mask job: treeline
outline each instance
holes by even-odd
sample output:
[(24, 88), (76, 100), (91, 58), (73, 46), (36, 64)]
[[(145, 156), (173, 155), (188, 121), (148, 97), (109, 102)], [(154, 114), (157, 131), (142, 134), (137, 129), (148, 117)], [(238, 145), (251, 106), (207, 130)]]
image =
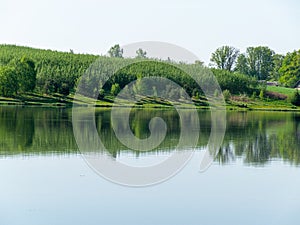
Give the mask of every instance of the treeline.
[(264, 80), (277, 81), (283, 86), (290, 87), (294, 87), (296, 83), (300, 78), (300, 50), (289, 53), (285, 54), (287, 55), (276, 54), (273, 50), (266, 46), (250, 47), (247, 48), (245, 53), (240, 53), (240, 51), (234, 47), (230, 46), (222, 46), (215, 51), (211, 56), (211, 66), (224, 70), (234, 72), (238, 72), (245, 75), (256, 78), (258, 80)]
[[(285, 56), (279, 55), (267, 47), (248, 47), (246, 53), (240, 54), (238, 50), (233, 47), (225, 46), (218, 48), (212, 55), (211, 59), (213, 68), (209, 69), (199, 61), (190, 64), (173, 62), (169, 59), (167, 62), (155, 59), (146, 61), (147, 52), (142, 49), (136, 51), (137, 55), (135, 59), (123, 58), (123, 51), (118, 44), (114, 46), (108, 51), (109, 56), (102, 56), (83, 54), (76, 54), (72, 51), (68, 52), (62, 52), (9, 45), (0, 45), (0, 95), (9, 96), (24, 92), (33, 91), (43, 94), (59, 93), (65, 95), (73, 93), (78, 89), (86, 96), (102, 98), (106, 95), (115, 95), (129, 83), (135, 80), (139, 81), (142, 77), (159, 76), (174, 81), (180, 86), (191, 96), (198, 96), (202, 94), (201, 87), (187, 74), (193, 74), (197, 82), (210, 85), (211, 75), (211, 70), (218, 81), (222, 90), (227, 90), (232, 94), (251, 94), (259, 92), (259, 80), (279, 80), (284, 86), (292, 86), (299, 79), (300, 51), (289, 53)], [(169, 90), (169, 95), (180, 97), (180, 92), (176, 90)], [(156, 90), (149, 86), (145, 88), (153, 91), (154, 95)]]
[[(117, 45), (112, 47), (109, 52), (109, 57), (92, 55), (78, 54), (74, 54), (73, 51), (67, 52), (60, 52), (48, 50), (43, 50), (26, 47), (22, 47), (11, 45), (0, 45), (0, 65), (2, 73), (7, 77), (13, 77), (12, 72), (19, 81), (25, 80), (23, 74), (13, 72), (13, 70), (7, 71), (7, 67), (13, 67), (13, 62), (20, 61), (24, 59), (30, 59), (30, 64), (34, 70), (34, 79), (29, 82), (33, 85), (28, 89), (13, 89), (10, 91), (2, 92), (1, 95), (7, 96), (22, 92), (33, 91), (43, 94), (49, 94), (58, 93), (66, 95), (75, 91), (79, 83), (82, 94), (93, 97), (97, 96), (102, 97), (105, 95), (116, 95), (124, 86), (132, 81), (141, 79), (143, 77), (154, 76), (158, 76), (172, 80), (184, 88), (187, 93), (191, 96), (197, 96), (202, 94), (202, 90), (199, 86), (187, 73), (192, 73), (197, 81), (202, 83), (209, 84), (211, 73), (201, 63), (197, 62), (191, 64), (177, 63), (169, 60), (168, 63), (160, 60), (144, 60), (147, 53), (141, 49), (137, 49), (137, 57), (133, 59), (122, 58), (123, 50)], [(250, 92), (255, 86), (254, 82), (246, 76), (242, 74), (235, 74), (229, 77), (226, 71), (213, 70), (219, 81), (221, 87), (229, 90), (233, 93), (241, 93)], [(7, 88), (16, 86), (7, 79), (2, 79), (2, 86)], [(178, 95), (178, 90), (169, 90), (169, 95)], [(124, 67), (120, 70), (116, 71), (116, 68)], [(153, 87), (145, 87), (151, 89)]]
[[(36, 80), (35, 82), (31, 82), (34, 87), (34, 91), (41, 93), (51, 94), (54, 93), (59, 93), (67, 95), (71, 92), (75, 91), (75, 85), (77, 80), (85, 71), (93, 61), (99, 56), (82, 54), (73, 54), (71, 50), (69, 53), (49, 50), (44, 50), (27, 47), (23, 47), (12, 45), (0, 45), (0, 68), (2, 76), (9, 77), (13, 74), (19, 80), (23, 80), (21, 74), (13, 72), (14, 67), (11, 62), (18, 61), (25, 57), (30, 60), (34, 65), (34, 68)], [(2, 84), (0, 84), (0, 89), (4, 86), (15, 86), (8, 80), (4, 80), (0, 78)], [(5, 93), (1, 93), (1, 95), (10, 95), (19, 91), (31, 91), (29, 90), (14, 90)], [(10, 70), (6, 67), (12, 68)]]

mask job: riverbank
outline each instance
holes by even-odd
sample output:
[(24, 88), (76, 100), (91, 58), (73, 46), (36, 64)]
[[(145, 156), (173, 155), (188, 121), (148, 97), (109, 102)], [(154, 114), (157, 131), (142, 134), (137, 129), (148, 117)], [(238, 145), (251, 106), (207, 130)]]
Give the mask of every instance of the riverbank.
[[(10, 106), (15, 105), (24, 106), (47, 107), (72, 107), (75, 103), (77, 106), (88, 107), (111, 107), (115, 104), (112, 96), (108, 96), (101, 100), (94, 101), (95, 99), (72, 94), (65, 96), (59, 94), (49, 95), (43, 95), (35, 93), (29, 93), (11, 97), (0, 97), (0, 106)], [(265, 98), (266, 99), (254, 98), (250, 98), (246, 96), (232, 96), (230, 99), (226, 101), (226, 110), (246, 111), (249, 110), (272, 111), (300, 111), (300, 108), (293, 105), (286, 100), (280, 100)], [(186, 108), (190, 108), (190, 105), (186, 102), (182, 101), (179, 103), (172, 103), (159, 98), (144, 97), (135, 104), (124, 102), (119, 106), (141, 108), (171, 108), (175, 104), (180, 104), (180, 107)], [(199, 109), (209, 109), (209, 104), (204, 97), (196, 98), (198, 99), (193, 98), (193, 104)]]

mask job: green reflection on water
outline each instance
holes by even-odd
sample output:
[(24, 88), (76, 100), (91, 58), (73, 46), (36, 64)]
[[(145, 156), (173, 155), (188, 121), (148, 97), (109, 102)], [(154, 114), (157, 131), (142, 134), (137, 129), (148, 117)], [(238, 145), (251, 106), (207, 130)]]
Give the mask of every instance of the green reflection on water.
[[(244, 163), (252, 165), (264, 165), (273, 160), (282, 160), (287, 161), (294, 165), (300, 165), (300, 152), (299, 148), (300, 140), (300, 114), (289, 112), (227, 112), (227, 129), (222, 148), (215, 160), (222, 164), (234, 161), (238, 158), (242, 158)], [(72, 110), (59, 108), (15, 107), (0, 107), (0, 158), (24, 155), (58, 155), (79, 154), (73, 134), (72, 123)], [(168, 129), (165, 140), (156, 149), (152, 150), (152, 153), (168, 152), (173, 151), (178, 142), (180, 134), (180, 118), (175, 110), (143, 109), (138, 109), (131, 112), (130, 126), (133, 133), (139, 138), (146, 138), (150, 135), (148, 124), (151, 118), (155, 117), (159, 117), (163, 118), (167, 125)], [(110, 109), (97, 109), (95, 115), (96, 126), (101, 140), (106, 148), (113, 157), (118, 157), (119, 153), (128, 151), (133, 152), (137, 157), (141, 157), (148, 152), (141, 152), (131, 151), (118, 141), (111, 126)], [(210, 111), (199, 111), (200, 126), (200, 135), (198, 143), (199, 149), (205, 148), (210, 134)], [(121, 129), (126, 126), (120, 122), (117, 129)], [(187, 110), (186, 119), (191, 119)], [(87, 139), (89, 134), (88, 130), (82, 131), (86, 133)]]

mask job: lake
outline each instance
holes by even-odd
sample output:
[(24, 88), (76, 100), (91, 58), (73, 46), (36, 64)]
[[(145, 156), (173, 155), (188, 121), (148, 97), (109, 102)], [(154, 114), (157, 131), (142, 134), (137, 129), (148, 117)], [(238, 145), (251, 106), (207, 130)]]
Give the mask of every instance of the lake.
[[(72, 126), (72, 109), (6, 106), (0, 108), (0, 225), (51, 225), (55, 224), (67, 225), (95, 224), (114, 225), (168, 225), (184, 224), (226, 225), (241, 224), (245, 225), (274, 224), (283, 225), (300, 224), (300, 146), (300, 113), (290, 112), (227, 112), (227, 126), (223, 143), (212, 165), (204, 172), (199, 172), (199, 165), (205, 151), (210, 132), (211, 119), (209, 111), (199, 111), (200, 133), (195, 152), (184, 168), (174, 176), (162, 183), (139, 188), (120, 185), (109, 181), (98, 175), (88, 164), (78, 149)], [(110, 109), (95, 109), (95, 126), (106, 150), (96, 154), (107, 154), (115, 161), (134, 166), (148, 166), (165, 160), (176, 151), (190, 151), (188, 145), (175, 150), (180, 134), (180, 118), (175, 110), (157, 109), (137, 109), (130, 112), (130, 128), (135, 136), (142, 139), (150, 136), (148, 123), (152, 117), (161, 117), (167, 125), (167, 132), (161, 144), (152, 150), (140, 152), (128, 149), (116, 136), (112, 128)]]

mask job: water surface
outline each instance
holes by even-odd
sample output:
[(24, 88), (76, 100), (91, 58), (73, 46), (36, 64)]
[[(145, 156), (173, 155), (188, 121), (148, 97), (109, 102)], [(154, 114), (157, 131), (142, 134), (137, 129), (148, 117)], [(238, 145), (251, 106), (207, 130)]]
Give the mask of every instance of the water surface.
[[(109, 182), (96, 174), (88, 167), (78, 151), (72, 128), (72, 109), (21, 107), (0, 107), (0, 114), (0, 224), (28, 224), (32, 225), (37, 224), (131, 224), (244, 224), (300, 224), (299, 212), (300, 206), (300, 149), (300, 114), (289, 112), (227, 112), (227, 130), (222, 147), (212, 166), (204, 173), (199, 173), (199, 164), (210, 134), (210, 114), (207, 110), (199, 112), (201, 130), (197, 150), (191, 160), (183, 170), (171, 179), (161, 184), (144, 188), (133, 188), (122, 186)], [(156, 116), (163, 118), (169, 128), (166, 137), (159, 147), (149, 152), (138, 152), (128, 149), (117, 140), (112, 129), (109, 109), (96, 109), (96, 123), (99, 135), (112, 157), (124, 163), (135, 165), (150, 165), (166, 159), (174, 150), (180, 134), (180, 120), (175, 110), (134, 110), (131, 115), (131, 129), (138, 138), (145, 138), (150, 135), (148, 125), (149, 120)]]

